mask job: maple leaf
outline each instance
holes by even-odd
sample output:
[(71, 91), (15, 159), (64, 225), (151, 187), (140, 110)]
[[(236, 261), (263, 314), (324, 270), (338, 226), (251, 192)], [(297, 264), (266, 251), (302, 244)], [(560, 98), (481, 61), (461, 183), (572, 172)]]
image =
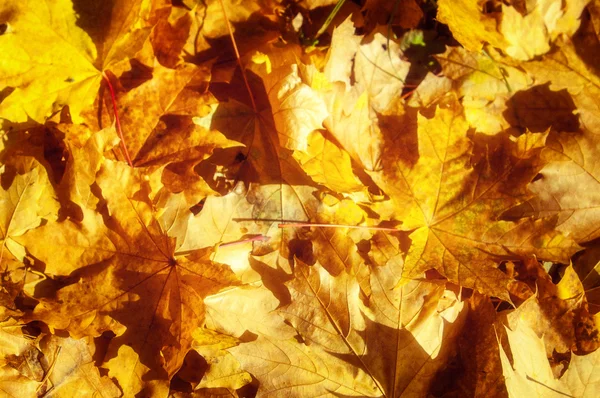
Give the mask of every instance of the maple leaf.
[[(383, 138), (378, 125), (377, 113), (391, 112), (404, 87), (404, 81), (408, 73), (410, 64), (401, 58), (400, 43), (379, 32), (363, 37), (355, 35), (352, 21), (348, 19), (333, 32), (331, 49), (324, 71), (324, 77), (329, 84), (323, 84), (323, 78), (316, 74), (311, 83), (312, 87), (322, 91), (328, 105), (330, 116), (324, 123), (327, 128), (347, 151), (353, 159), (363, 165), (368, 170), (378, 170), (383, 142)], [(344, 82), (341, 86), (334, 82)]]
[[(459, 367), (455, 365), (446, 369), (445, 374), (451, 380), (449, 384), (457, 387), (459, 394), (466, 396), (476, 396), (483, 393), (499, 397), (508, 397), (502, 371), (502, 366), (496, 332), (499, 325), (497, 320), (498, 315), (490, 298), (476, 293), (467, 301), (468, 311), (462, 332), (457, 337), (458, 354), (456, 359), (460, 361)], [(451, 387), (444, 385), (447, 390), (452, 391)], [(457, 368), (463, 372), (456, 372)], [(443, 376), (439, 379), (444, 380)]]
[[(511, 364), (503, 348), (500, 348), (501, 352), (502, 365), (508, 391), (510, 396), (536, 395), (540, 396), (557, 397), (567, 395), (577, 397), (590, 397), (594, 396), (599, 381), (592, 376), (598, 366), (600, 351), (596, 351), (592, 354), (585, 356), (572, 355), (570, 366), (560, 379), (555, 379), (545, 354), (544, 342), (537, 336), (533, 330), (523, 325), (519, 325), (515, 330), (506, 329), (514, 360), (514, 365)], [(528, 350), (520, 350), (516, 347), (528, 347)]]
[(461, 6), (457, 8), (455, 2), (443, 0), (439, 2), (438, 17), (440, 21), (449, 25), (458, 41), (469, 51), (478, 52), (487, 43), (506, 52), (511, 57), (521, 60), (528, 60), (549, 51), (552, 43), (561, 35), (573, 36), (580, 25), (579, 17), (590, 0), (574, 0), (565, 2), (554, 0), (546, 0), (532, 1), (518, 7), (514, 5), (505, 5), (488, 11), (484, 2), (472, 0), (461, 1)]
[(533, 84), (531, 77), (516, 67), (504, 64), (493, 57), (478, 53), (471, 53), (462, 48), (455, 48), (449, 47), (444, 54), (437, 55), (436, 59), (440, 62), (444, 75), (452, 79), (456, 91), (461, 98), (461, 102), (464, 109), (465, 117), (471, 126), (478, 132), (493, 135), (509, 129), (511, 125), (506, 119), (508, 101), (516, 92), (527, 88)]
[[(542, 178), (529, 184), (529, 189), (537, 196), (518, 208), (511, 211), (510, 215), (544, 217), (558, 215), (558, 224), (557, 229), (570, 236), (578, 242), (584, 242), (592, 240), (600, 236), (600, 230), (598, 226), (598, 220), (600, 216), (600, 199), (597, 194), (600, 177), (600, 170), (596, 163), (599, 155), (597, 145), (593, 134), (587, 132), (571, 134), (553, 134), (550, 141), (542, 153), (548, 163), (540, 172)], [(580, 187), (588, 187), (582, 191)]]
[(298, 65), (292, 64), (270, 70), (263, 78), (265, 89), (268, 95), (272, 110), (274, 125), (279, 137), (280, 145), (293, 150), (306, 151), (308, 135), (314, 130), (322, 128), (323, 122), (328, 115), (325, 103), (299, 76)]
[[(318, 200), (312, 195), (316, 191), (314, 184), (302, 169), (289, 150), (278, 145), (278, 135), (272, 116), (272, 110), (269, 103), (258, 102), (258, 107), (265, 107), (258, 115), (245, 105), (232, 100), (219, 105), (212, 114), (208, 115), (202, 123), (213, 129), (221, 132), (228, 138), (244, 144), (244, 160), (237, 170), (236, 178), (251, 182), (244, 195), (252, 207), (238, 206), (244, 212), (238, 212), (236, 208), (231, 208), (218, 223), (227, 225), (236, 218), (247, 231), (271, 237), (265, 245), (274, 250), (279, 250), (284, 258), (290, 259), (292, 255), (287, 244), (299, 235), (292, 228), (269, 230), (277, 222), (289, 221), (302, 222), (316, 220), (318, 216)], [(320, 247), (316, 253), (331, 259), (325, 263), (335, 274), (345, 267), (343, 260), (349, 250), (353, 250), (343, 231), (328, 232), (317, 228), (313, 234), (313, 238)], [(337, 243), (332, 242), (332, 235), (339, 237), (338, 242), (343, 242), (344, 247), (338, 248)], [(263, 224), (257, 227), (254, 220), (257, 220)], [(207, 217), (213, 217), (209, 212)]]
[(140, 362), (140, 356), (135, 352), (133, 348), (127, 345), (121, 345), (117, 347), (113, 345), (109, 347), (110, 359), (103, 364), (103, 368), (108, 370), (109, 377), (117, 380), (124, 396), (134, 396), (139, 393), (146, 394), (149, 396), (164, 397), (168, 396), (169, 390), (168, 382), (156, 368), (149, 367)]
[[(203, 298), (229, 285), (236, 284), (238, 280), (228, 267), (209, 261), (210, 249), (194, 252), (186, 256), (176, 256), (175, 241), (162, 231), (147, 197), (148, 191), (141, 174), (122, 164), (106, 160), (96, 178), (111, 217), (107, 223), (109, 228), (96, 226), (96, 239), (90, 239), (93, 235), (78, 237), (77, 225), (73, 223), (48, 224), (40, 234), (52, 233), (64, 244), (57, 258), (76, 257), (85, 251), (85, 255), (73, 267), (82, 266), (72, 275), (80, 281), (57, 292), (63, 304), (59, 305), (53, 301), (45, 301), (37, 307), (34, 317), (46, 321), (55, 328), (68, 330), (75, 336), (98, 335), (107, 330), (112, 330), (120, 336), (112, 342), (117, 345), (126, 343), (136, 350), (142, 363), (154, 370), (164, 367), (165, 373), (162, 377), (172, 376), (181, 365), (185, 354), (190, 349), (192, 331), (203, 323), (204, 315)], [(29, 251), (50, 263), (55, 260), (52, 251), (44, 247), (38, 255), (36, 251), (36, 235), (30, 235), (24, 242)]]
[(503, 7), (502, 19), (500, 30), (508, 43), (505, 49), (506, 53), (515, 59), (528, 60), (549, 51), (551, 42), (561, 35), (572, 36), (580, 26), (579, 17), (590, 0), (573, 0), (564, 2), (555, 0), (539, 0), (526, 4), (522, 14), (513, 6)]
[(350, 156), (347, 152), (335, 144), (324, 134), (318, 131), (314, 131), (308, 136), (306, 152), (295, 151), (293, 156), (297, 159), (303, 169), (313, 181), (326, 187), (335, 192), (351, 192), (360, 191), (365, 189), (353, 172)]
[(252, 371), (260, 380), (259, 394), (282, 393), (294, 396), (303, 395), (310, 395), (315, 396), (334, 393), (346, 396), (376, 397), (381, 395), (373, 383), (365, 372), (351, 364), (327, 354), (317, 347), (308, 347), (294, 340), (276, 340), (265, 337), (261, 337), (253, 342), (228, 349), (242, 364), (245, 369)]
[(94, 396), (98, 395), (113, 396), (120, 394), (119, 388), (109, 377), (100, 375), (99, 370), (94, 364), (92, 357), (92, 353), (85, 339), (77, 340), (70, 338), (61, 338), (50, 335), (42, 338), (39, 344), (40, 350), (43, 354), (41, 364), (48, 374), (38, 392), (49, 394), (59, 397), (68, 397), (76, 394), (80, 396)]
[(403, 221), (402, 229), (411, 231), (412, 244), (407, 255), (404, 274), (409, 278), (418, 276), (427, 269), (434, 268), (456, 283), (508, 299), (506, 290), (507, 276), (496, 268), (496, 259), (514, 256), (520, 252), (536, 253), (542, 258), (547, 257), (564, 262), (578, 249), (575, 243), (553, 232), (548, 222), (525, 220), (516, 223), (498, 220), (500, 214), (528, 198), (524, 186), (539, 169), (536, 152), (536, 138), (525, 135), (519, 139), (524, 146), (500, 143), (488, 148), (487, 153), (479, 160), (471, 160), (473, 142), (467, 136), (468, 126), (459, 109), (451, 105), (449, 109), (438, 107), (434, 119), (418, 116), (419, 159), (414, 166), (405, 164), (402, 158), (404, 149), (390, 150), (383, 157), (384, 172), (370, 174), (392, 199), (394, 218)]
[(92, 186), (95, 182), (95, 177), (103, 162), (105, 152), (117, 145), (118, 141), (117, 134), (114, 128), (110, 127), (93, 134), (86, 128), (77, 128), (73, 125), (58, 124), (54, 127), (65, 135), (64, 141), (69, 154), (63, 177), (57, 190), (66, 192), (70, 201), (82, 208), (94, 208), (98, 201), (92, 193)]
[(152, 79), (117, 97), (119, 114), (125, 140), (134, 165), (139, 166), (157, 165), (184, 160), (198, 162), (209, 155), (215, 147), (233, 145), (215, 132), (210, 133), (193, 123), (192, 118), (209, 112), (210, 108), (202, 103), (202, 95), (194, 91), (191, 86), (201, 85), (203, 80), (208, 76), (207, 68), (199, 68), (190, 64), (183, 64), (174, 69), (165, 68), (160, 65), (154, 65)]
[(149, 7), (149, 1), (143, 2), (124, 0), (97, 10), (100, 15), (109, 15), (113, 18), (97, 32), (102, 44), (98, 49), (92, 39), (77, 23), (77, 15), (70, 0), (60, 0), (41, 6), (20, 2), (5, 2), (0, 9), (1, 22), (6, 25), (6, 31), (0, 37), (0, 51), (11, 54), (11, 59), (0, 64), (0, 88), (11, 87), (16, 89), (0, 104), (0, 117), (17, 122), (25, 122), (28, 117), (42, 123), (48, 115), (69, 104), (71, 116), (75, 122), (81, 121), (80, 113), (92, 104), (100, 86), (103, 71), (114, 67), (118, 62), (134, 55), (150, 31), (135, 25), (144, 25), (143, 10)]
[[(222, 57), (232, 59), (231, 42), (229, 36), (229, 26), (236, 37), (236, 44), (242, 55), (258, 47), (262, 44), (273, 40), (277, 38), (282, 20), (280, 0), (249, 1), (241, 3), (233, 0), (199, 2), (191, 1), (185, 1), (185, 8), (173, 7), (167, 24), (163, 21), (159, 23), (153, 35), (153, 44), (159, 60), (170, 59), (164, 55), (173, 57), (194, 58), (200, 61), (217, 57)], [(176, 53), (181, 48), (182, 54)]]
[[(50, 200), (44, 193), (44, 190), (48, 188), (47, 177), (44, 172), (42, 166), (34, 164), (31, 170), (24, 174), (18, 174), (14, 176), (10, 188), (6, 190), (2, 189), (0, 199), (0, 232), (2, 241), (0, 249), (0, 264), (6, 250), (10, 250), (15, 255), (19, 256), (22, 252), (14, 238), (23, 234), (29, 230), (39, 226), (43, 217), (49, 215), (44, 211), (43, 204), (43, 200)], [(4, 177), (8, 175), (5, 164), (0, 171)]]
[(198, 329), (194, 334), (194, 340), (193, 347), (199, 353), (209, 362), (209, 368), (196, 388), (209, 388), (213, 387), (226, 388), (232, 390), (236, 390), (252, 381), (251, 375), (249, 373), (242, 371), (240, 365), (236, 360), (226, 349), (233, 347), (238, 345), (238, 340), (232, 337), (226, 336), (207, 329)]
[(429, 71), (423, 80), (414, 91), (407, 103), (407, 105), (417, 108), (423, 107), (426, 108), (440, 100), (444, 96), (451, 92), (453, 83), (452, 79), (442, 76), (438, 76), (430, 72)]
[(469, 0), (452, 1), (450, 0), (440, 0), (438, 3), (437, 19), (441, 22), (447, 24), (450, 28), (455, 38), (469, 51), (476, 53), (480, 51), (485, 43), (489, 43), (495, 47), (502, 48), (506, 45), (506, 41), (497, 30), (498, 23), (494, 13), (483, 13), (483, 2), (479, 1)]
[[(56, 0), (39, 4), (8, 2), (0, 4), (0, 50), (11, 55), (0, 63), (0, 389), (11, 396), (61, 395), (177, 397), (189, 396), (466, 396), (486, 394), (497, 396), (589, 396), (597, 390), (598, 304), (597, 156), (599, 123), (598, 36), (600, 22), (598, 0), (537, 0), (502, 3), (473, 0), (453, 2), (306, 0), (301, 2), (212, 0), (208, 1), (118, 0), (113, 2)], [(127, 163), (119, 161), (118, 135)], [(104, 78), (109, 90), (98, 90)], [(411, 37), (424, 37), (418, 47)]]
[[(452, 340), (461, 323), (459, 316), (463, 305), (457, 302), (439, 310), (444, 315), (435, 315), (444, 290), (442, 284), (417, 283), (395, 290), (394, 286), (401, 277), (401, 262), (375, 268), (370, 275), (371, 292), (368, 309), (361, 306), (359, 283), (353, 274), (344, 271), (340, 275), (333, 277), (318, 264), (310, 267), (297, 260), (295, 270), (296, 278), (288, 283), (293, 302), (282, 309), (281, 313), (297, 330), (310, 347), (319, 346), (328, 352), (344, 359), (366, 373), (383, 396), (417, 395), (429, 389), (430, 377), (445, 361), (450, 351), (441, 348), (441, 335), (446, 342)], [(442, 326), (445, 322), (441, 319), (446, 319), (453, 326)]]
[[(600, 108), (597, 99), (600, 94), (600, 78), (597, 74), (578, 53), (576, 46), (572, 41), (567, 41), (564, 45), (549, 54), (542, 60), (536, 60), (522, 64), (523, 68), (533, 77), (538, 84), (550, 83), (550, 90), (557, 91), (565, 89), (570, 93), (577, 110), (582, 127), (591, 132), (597, 131), (600, 124)], [(590, 51), (595, 51), (593, 46)]]
[(2, 276), (2, 287), (0, 291), (0, 298), (3, 303), (0, 313), (7, 316), (15, 309), (14, 300), (23, 290), (27, 281), (28, 268), (23, 262), (26, 256), (26, 250), (18, 241), (19, 237), (43, 223), (45, 219), (54, 219), (58, 204), (54, 195), (55, 193), (45, 169), (35, 159), (24, 157), (16, 161), (12, 160), (0, 167), (0, 179), (8, 185), (7, 189), (0, 185), (0, 272)]
[(246, 332), (251, 332), (260, 336), (271, 336), (279, 339), (292, 338), (295, 334), (293, 329), (283, 323), (283, 318), (275, 311), (280, 306), (280, 302), (269, 289), (263, 286), (254, 288), (250, 287), (230, 289), (221, 293), (211, 296), (205, 300), (206, 310), (206, 327), (226, 335), (240, 337)]
[(8, 318), (0, 321), (0, 390), (5, 394), (10, 394), (14, 396), (21, 394), (26, 394), (29, 396), (34, 396), (39, 385), (39, 381), (43, 378), (43, 370), (37, 360), (38, 351), (31, 340), (23, 332), (19, 326), (19, 322), (12, 318)]
[[(420, 20), (423, 16), (423, 12), (415, 0), (400, 0), (396, 2), (390, 2), (378, 0), (368, 0), (364, 2), (363, 11), (366, 11), (366, 19), (368, 24), (377, 24), (381, 25), (389, 23), (392, 25), (398, 25), (407, 29), (416, 28)], [(393, 19), (389, 20), (390, 14)], [(398, 10), (402, 10), (400, 13)]]
[[(593, 318), (587, 310), (587, 303), (583, 286), (572, 266), (565, 268), (563, 277), (557, 285), (550, 283), (540, 284), (540, 288), (536, 290), (536, 295), (529, 298), (506, 317), (508, 324), (514, 328), (518, 322), (525, 324), (542, 337), (547, 350), (547, 355), (550, 359), (556, 353), (564, 353), (572, 350), (579, 353), (593, 351), (597, 349), (600, 344), (598, 337), (598, 328)], [(580, 328), (571, 328), (572, 323), (580, 323)], [(589, 329), (582, 333), (583, 328)]]

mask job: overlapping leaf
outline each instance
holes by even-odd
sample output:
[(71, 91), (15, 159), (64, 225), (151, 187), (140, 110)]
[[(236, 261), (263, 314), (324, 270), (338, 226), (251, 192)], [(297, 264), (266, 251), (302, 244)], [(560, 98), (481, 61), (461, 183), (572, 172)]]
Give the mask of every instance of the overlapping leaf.
[(514, 144), (501, 139), (494, 142), (484, 143), (486, 150), (479, 158), (471, 159), (474, 144), (468, 136), (468, 127), (460, 109), (451, 104), (449, 109), (438, 108), (432, 120), (419, 115), (419, 159), (416, 165), (407, 165), (403, 159), (405, 148), (389, 149), (384, 158), (384, 172), (371, 174), (375, 180), (391, 198), (394, 207), (392, 211), (393, 217), (403, 221), (402, 229), (411, 231), (412, 244), (406, 259), (404, 276), (415, 277), (432, 267), (456, 283), (508, 299), (506, 288), (508, 277), (496, 268), (498, 259), (516, 256), (520, 253), (535, 253), (542, 258), (565, 261), (578, 249), (576, 244), (552, 230), (553, 221), (535, 221), (528, 219), (517, 222), (509, 222), (500, 220), (501, 214), (529, 196), (523, 186), (535, 175), (539, 168), (538, 153), (540, 144), (544, 139), (541, 134), (524, 135)]
[[(70, 285), (57, 292), (63, 305), (50, 300), (40, 304), (33, 317), (46, 321), (55, 328), (68, 330), (74, 335), (98, 335), (107, 330), (112, 330), (119, 335), (120, 344), (126, 343), (136, 350), (142, 363), (152, 369), (164, 367), (165, 377), (170, 376), (181, 366), (184, 356), (191, 347), (192, 331), (203, 324), (204, 318), (203, 298), (227, 286), (238, 283), (234, 273), (226, 266), (213, 262), (209, 259), (211, 248), (178, 257), (175, 252), (175, 240), (162, 231), (148, 199), (148, 187), (141, 174), (120, 163), (106, 161), (100, 170), (96, 180), (105, 200), (109, 217), (106, 226), (100, 223), (92, 226), (95, 230), (81, 229), (73, 222), (49, 224), (24, 238), (24, 242), (36, 256), (50, 265), (67, 259), (66, 264), (83, 267), (64, 271), (74, 271), (75, 284)], [(60, 245), (57, 250), (31, 244), (41, 236), (52, 234)]]
[[(9, 395), (108, 396), (445, 396), (592, 396), (597, 389), (596, 371), (599, 341), (598, 286), (598, 103), (599, 1), (578, 0), (486, 1), (247, 1), (58, 1), (50, 2), (4, 2), (0, 10), (0, 84), (0, 380), (2, 392)], [(133, 158), (129, 166), (121, 158), (118, 136)], [(101, 79), (110, 80), (111, 90), (100, 89)]]
[[(0, 88), (12, 87), (16, 89), (0, 105), (0, 116), (11, 121), (24, 122), (28, 117), (38, 122), (43, 122), (45, 118), (65, 105), (69, 105), (71, 114), (75, 121), (80, 121), (80, 113), (93, 103), (102, 79), (102, 72), (114, 66), (117, 62), (133, 57), (140, 48), (149, 32), (149, 28), (143, 29), (150, 7), (149, 1), (140, 2), (125, 0), (98, 8), (94, 17), (101, 16), (103, 22), (107, 22), (91, 35), (78, 25), (78, 17), (70, 0), (51, 2), (40, 7), (28, 2), (4, 3), (0, 12), (1, 23), (7, 27), (0, 37), (0, 50), (12, 56), (0, 63)], [(92, 38), (97, 38), (100, 46), (96, 46)]]

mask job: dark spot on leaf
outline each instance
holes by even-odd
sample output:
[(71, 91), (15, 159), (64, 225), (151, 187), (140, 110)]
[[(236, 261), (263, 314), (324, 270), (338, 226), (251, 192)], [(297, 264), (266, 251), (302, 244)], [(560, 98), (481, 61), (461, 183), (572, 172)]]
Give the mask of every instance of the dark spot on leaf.
[(70, 83), (74, 82), (74, 79), (71, 77), (67, 77), (69, 78), (65, 79), (65, 82)]
[(6, 30), (7, 32), (8, 26), (6, 23), (2, 23), (1, 25), (0, 23), (0, 35), (1, 35), (5, 34)]
[(382, 46), (383, 50), (387, 50), (387, 45), (386, 44), (382, 44)]

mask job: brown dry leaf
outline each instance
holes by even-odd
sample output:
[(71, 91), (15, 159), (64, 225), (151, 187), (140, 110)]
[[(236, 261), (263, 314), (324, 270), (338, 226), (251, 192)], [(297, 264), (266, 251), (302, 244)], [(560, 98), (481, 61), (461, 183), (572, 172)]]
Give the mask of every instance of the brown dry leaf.
[(74, 396), (89, 397), (112, 397), (119, 396), (121, 392), (118, 387), (109, 377), (101, 375), (92, 358), (92, 353), (86, 339), (77, 340), (70, 338), (61, 338), (54, 336), (45, 336), (39, 341), (40, 350), (44, 354), (40, 361), (48, 376), (40, 387), (37, 393), (60, 397), (70, 397)]
[(497, 48), (502, 48), (506, 45), (506, 41), (498, 31), (497, 13), (483, 13), (485, 6), (485, 2), (480, 0), (438, 0), (438, 6), (437, 19), (441, 22), (447, 24), (452, 31), (454, 36), (462, 45), (466, 49), (474, 53), (481, 51), (484, 45), (488, 43)]
[(334, 393), (345, 396), (366, 397), (376, 397), (381, 395), (373, 381), (362, 369), (323, 351), (317, 347), (308, 347), (294, 339), (286, 340), (281, 340), (265, 337), (260, 337), (253, 342), (242, 344), (229, 350), (240, 362), (244, 370), (251, 371), (259, 380), (260, 384), (258, 394), (282, 394), (288, 396), (316, 396)]
[(506, 288), (508, 277), (497, 269), (497, 259), (515, 256), (519, 253), (536, 253), (539, 257), (565, 262), (579, 248), (573, 241), (552, 231), (553, 221), (533, 221), (529, 219), (513, 222), (499, 220), (500, 215), (526, 198), (525, 184), (534, 176), (539, 167), (538, 152), (536, 145), (524, 147), (501, 140), (495, 143), (482, 142), (488, 152), (479, 159), (470, 159), (473, 152), (473, 142), (467, 137), (468, 127), (459, 107), (452, 103), (446, 107), (438, 107), (433, 120), (419, 114), (419, 160), (415, 166), (404, 164), (402, 149), (390, 150), (384, 155), (383, 172), (371, 173), (374, 179), (391, 198), (394, 218), (403, 222), (402, 229), (411, 232), (412, 244), (407, 255), (404, 274), (407, 278), (419, 277), (427, 269), (435, 268), (453, 282), (476, 289), (483, 293), (508, 299)]
[(590, 247), (587, 251), (573, 261), (573, 268), (580, 277), (581, 283), (586, 292), (586, 296), (589, 306), (590, 312), (594, 314), (598, 314), (598, 308), (600, 304), (600, 250), (596, 247)]
[(502, 6), (502, 20), (499, 30), (508, 43), (505, 49), (506, 53), (517, 60), (529, 60), (539, 55), (547, 53), (551, 48), (551, 44), (560, 36), (565, 35), (569, 37), (575, 34), (580, 25), (579, 19), (584, 9), (590, 0), (569, 0), (564, 2), (560, 0), (538, 0), (525, 2), (525, 8), (522, 12), (511, 6)]
[[(507, 328), (506, 331), (511, 348), (514, 364), (511, 364), (502, 346), (500, 348), (503, 370), (506, 380), (506, 384), (510, 397), (532, 396), (559, 397), (569, 396), (590, 398), (595, 396), (600, 382), (596, 376), (599, 361), (600, 351), (584, 356), (572, 355), (569, 367), (560, 379), (555, 379), (545, 354), (544, 342), (537, 336), (533, 330), (524, 325), (519, 325), (514, 331)], [(519, 348), (528, 346), (527, 350)]]
[(370, 25), (384, 25), (388, 23), (392, 25), (399, 26), (407, 29), (416, 28), (423, 17), (423, 12), (416, 0), (402, 0), (393, 2), (384, 0), (366, 0), (363, 7), (363, 11), (366, 11), (366, 23)]
[(238, 345), (238, 340), (232, 337), (215, 332), (208, 329), (197, 329), (194, 333), (193, 349), (199, 353), (207, 362), (209, 367), (196, 389), (207, 388), (226, 388), (230, 390), (236, 390), (251, 382), (252, 378), (250, 374), (242, 370), (239, 363), (227, 349)]
[[(179, 369), (192, 341), (191, 332), (204, 322), (203, 298), (227, 286), (237, 284), (237, 278), (227, 266), (212, 262), (209, 258), (212, 250), (207, 249), (180, 256), (175, 253), (175, 239), (169, 237), (162, 231), (147, 197), (148, 188), (140, 171), (135, 171), (121, 163), (105, 161), (97, 176), (97, 182), (107, 206), (111, 218), (106, 221), (108, 228), (100, 227), (93, 236), (101, 236), (95, 241), (65, 238), (71, 244), (66, 243), (59, 251), (74, 257), (84, 252), (84, 256), (74, 268), (82, 266), (71, 275), (77, 282), (58, 291), (62, 305), (49, 300), (39, 304), (34, 314), (35, 318), (42, 319), (54, 328), (69, 330), (73, 336), (98, 335), (107, 330), (113, 330), (119, 337), (110, 344), (119, 347), (125, 344), (133, 348), (140, 357), (141, 363), (156, 372), (160, 378), (170, 377)], [(55, 225), (48, 224), (48, 229), (79, 231), (76, 224), (59, 223)], [(29, 250), (35, 252), (36, 244), (34, 239), (25, 243)], [(46, 250), (46, 255), (51, 261), (52, 251)]]
[[(393, 288), (401, 277), (401, 269), (394, 268), (395, 264), (375, 268), (370, 277), (371, 296), (368, 309), (361, 306), (359, 283), (352, 274), (344, 272), (334, 278), (319, 265), (309, 266), (297, 260), (295, 270), (296, 278), (287, 284), (290, 290), (292, 303), (281, 310), (282, 315), (296, 328), (303, 339), (311, 347), (318, 345), (328, 352), (343, 358), (368, 374), (382, 395), (399, 396), (421, 395), (428, 391), (434, 373), (445, 365), (450, 353), (453, 341), (461, 327), (463, 317), (461, 311), (464, 305), (449, 296), (441, 296), (444, 292), (443, 285), (417, 282), (398, 289)], [(442, 304), (445, 300), (449, 301), (448, 305)]]
[(496, 134), (511, 127), (507, 119), (508, 107), (507, 101), (518, 91), (526, 89), (533, 83), (531, 78), (520, 69), (505, 64), (486, 54), (469, 52), (462, 48), (449, 47), (444, 54), (436, 56), (441, 65), (445, 76), (452, 79), (455, 90), (461, 98), (465, 116), (471, 126), (478, 132), (490, 135)]
[[(54, 220), (57, 207), (57, 202), (54, 196), (54, 192), (45, 169), (36, 161), (30, 158), (24, 158), (22, 164), (5, 164), (0, 167), (0, 180), (4, 183), (0, 187), (0, 271), (2, 275), (2, 289), (3, 299), (11, 301), (18, 295), (26, 281), (27, 268), (22, 262), (26, 255), (25, 248), (17, 241), (26, 232), (34, 229), (46, 220)], [(12, 302), (9, 308), (14, 308)]]
[(581, 243), (589, 241), (600, 237), (600, 197), (598, 193), (600, 188), (600, 167), (597, 163), (600, 156), (600, 149), (596, 141), (598, 136), (588, 131), (576, 133), (562, 133), (552, 134), (542, 154), (547, 163), (540, 172), (541, 178), (529, 184), (529, 188), (536, 196), (518, 208), (511, 211), (511, 215), (521, 217), (534, 216), (539, 217), (558, 216), (558, 222), (557, 229)]
[(475, 293), (467, 302), (469, 307), (462, 333), (457, 337), (458, 351), (457, 359), (460, 363), (461, 368), (450, 367), (446, 371), (446, 375), (451, 381), (451, 385), (455, 386), (460, 396), (478, 396), (487, 395), (495, 397), (508, 397), (502, 371), (502, 367), (496, 333), (498, 323), (496, 322), (497, 314), (493, 304), (489, 298)]
[[(280, 17), (277, 13), (281, 0), (266, 0), (238, 2), (234, 0), (224, 0), (223, 5), (226, 11), (227, 17), (231, 25), (242, 54), (246, 53), (250, 48), (257, 47), (262, 43), (277, 38)], [(220, 0), (211, 0), (204, 2), (186, 1), (190, 2), (192, 24), (186, 45), (183, 49), (187, 54), (195, 54), (200, 57), (222, 56), (224, 45), (229, 50), (231, 43), (228, 37), (228, 31)], [(227, 61), (233, 61), (235, 57), (232, 53), (227, 53), (231, 58)]]
[[(507, 324), (514, 329), (517, 323), (524, 323), (542, 337), (547, 350), (548, 358), (573, 351), (580, 353), (595, 351), (600, 345), (599, 332), (592, 315), (588, 312), (584, 286), (571, 265), (564, 270), (564, 274), (560, 282), (556, 285), (549, 283), (540, 283), (536, 288), (536, 296), (532, 296), (523, 302), (517, 309), (506, 315)], [(553, 369), (560, 365), (553, 362)]]
[[(199, 67), (189, 64), (183, 64), (174, 69), (166, 68), (160, 65), (154, 65), (152, 79), (125, 93), (117, 98), (119, 113), (125, 141), (133, 162), (137, 166), (160, 164), (176, 161), (194, 159), (194, 149), (198, 148), (199, 152), (205, 151), (202, 155), (209, 156), (214, 147), (227, 144), (227, 140), (215, 133), (210, 133), (193, 123), (192, 117), (200, 117), (209, 112), (210, 108), (202, 103), (206, 99), (193, 90), (187, 90), (188, 85), (199, 85), (210, 77), (208, 67)], [(192, 109), (185, 103), (190, 99), (195, 105)]]
[[(593, 65), (588, 64), (587, 59), (582, 57), (580, 48), (573, 41), (568, 41), (559, 48), (552, 52), (542, 59), (520, 64), (533, 78), (537, 84), (549, 83), (549, 88), (554, 91), (566, 89), (573, 99), (583, 129), (596, 134), (600, 127), (600, 105), (598, 101), (600, 94), (600, 78)], [(586, 52), (597, 52), (599, 47), (584, 48)]]
[(598, 172), (594, 164), (597, 156), (597, 132), (600, 125), (600, 108), (597, 99), (600, 94), (600, 80), (594, 71), (577, 53), (573, 43), (568, 42), (543, 60), (526, 63), (522, 66), (540, 83), (550, 83), (550, 90), (567, 90), (573, 100), (583, 130), (573, 134), (561, 133), (552, 135), (548, 147), (543, 153), (549, 163), (541, 172), (544, 178), (531, 184), (530, 189), (538, 196), (513, 213), (525, 215), (532, 214), (540, 215), (557, 214), (559, 218), (559, 229), (579, 242), (589, 241), (599, 236), (595, 221), (598, 215), (598, 199), (594, 194), (594, 189), (579, 190), (580, 186), (595, 187), (598, 183)]
[(395, 112), (405, 81), (411, 64), (403, 59), (399, 41), (390, 39), (382, 32), (377, 31), (368, 36), (362, 37), (355, 35), (352, 20), (348, 19), (333, 32), (331, 49), (324, 71), (324, 77), (315, 73), (311, 81), (311, 87), (322, 92), (327, 104), (330, 116), (325, 122), (325, 126), (348, 152), (353, 159), (369, 170), (378, 170), (383, 140), (377, 121), (377, 113)]

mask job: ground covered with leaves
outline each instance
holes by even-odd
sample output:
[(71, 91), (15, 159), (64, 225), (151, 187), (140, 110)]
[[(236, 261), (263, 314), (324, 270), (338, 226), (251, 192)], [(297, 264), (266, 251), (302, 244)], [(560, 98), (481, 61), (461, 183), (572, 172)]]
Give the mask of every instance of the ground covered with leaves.
[(318, 396), (395, 397), (598, 397), (600, 383), (600, 0), (579, 0), (300, 0), (125, 0), (103, 1), (69, 0), (11, 1), (0, 4), (0, 397), (206, 397), (233, 396), (314, 397)]

